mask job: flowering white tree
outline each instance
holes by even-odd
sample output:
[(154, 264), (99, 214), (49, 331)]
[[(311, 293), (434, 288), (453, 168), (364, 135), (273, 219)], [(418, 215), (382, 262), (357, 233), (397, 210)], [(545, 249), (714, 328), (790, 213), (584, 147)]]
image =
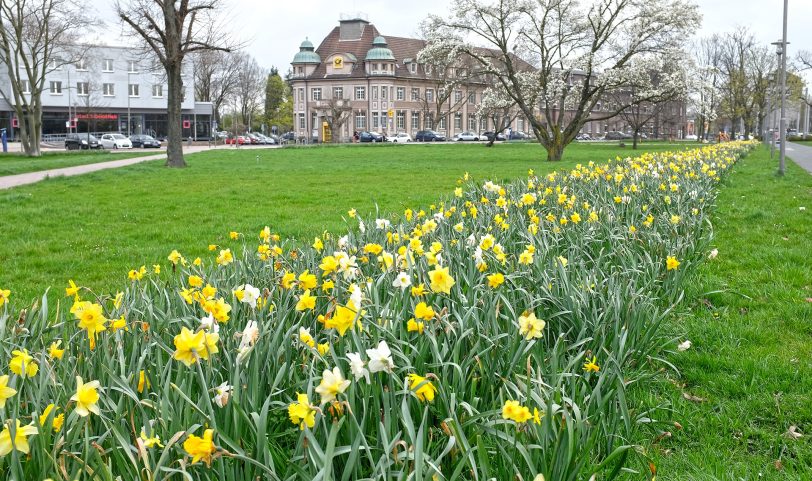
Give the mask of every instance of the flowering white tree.
[(450, 15), (430, 15), (423, 30), (430, 33), (428, 49), (455, 49), (473, 59), (490, 78), (508, 93), (529, 122), (534, 134), (547, 152), (548, 160), (560, 160), (564, 150), (588, 120), (610, 118), (629, 106), (619, 105), (599, 117), (592, 116), (593, 109), (605, 92), (622, 86), (635, 75), (633, 61), (643, 54), (659, 54), (673, 50), (698, 27), (701, 18), (696, 6), (688, 0), (453, 0)]
[(506, 129), (518, 115), (518, 110), (516, 107), (516, 103), (504, 89), (494, 86), (486, 89), (483, 93), (482, 100), (477, 109), (477, 117), (481, 119), (488, 119), (494, 126), (493, 134), (488, 139), (487, 147), (493, 146), (498, 133)]
[(721, 42), (717, 33), (713, 35), (699, 39), (692, 48), (694, 55), (693, 62), (689, 63), (692, 72), (688, 75), (689, 83), (689, 101), (692, 109), (696, 115), (696, 129), (699, 142), (706, 140), (712, 124), (718, 116), (719, 104), (720, 99), (719, 92), (722, 83), (721, 68)]
[(614, 105), (628, 105), (617, 114), (630, 126), (633, 133), (633, 149), (637, 148), (638, 141), (643, 128), (662, 114), (668, 106), (672, 106), (674, 101), (685, 99), (687, 95), (687, 73), (685, 67), (687, 63), (682, 52), (676, 51), (664, 55), (642, 57), (632, 62), (630, 70), (635, 75), (628, 78), (624, 86), (607, 92), (606, 98)]

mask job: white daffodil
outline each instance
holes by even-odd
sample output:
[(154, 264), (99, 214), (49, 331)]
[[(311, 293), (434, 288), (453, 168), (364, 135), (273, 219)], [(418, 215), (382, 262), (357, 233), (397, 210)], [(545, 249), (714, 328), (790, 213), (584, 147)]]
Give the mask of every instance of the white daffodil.
[(376, 228), (380, 230), (384, 230), (389, 229), (390, 225), (391, 227), (391, 223), (389, 220), (385, 219), (376, 219)]
[(243, 288), (243, 295), (242, 302), (248, 304), (250, 307), (255, 308), (260, 295), (260, 290), (257, 288), (249, 284), (245, 284)]
[(385, 341), (381, 341), (376, 348), (366, 350), (366, 353), (369, 358), (369, 369), (371, 373), (379, 372), (382, 371), (391, 372), (395, 367), (391, 352), (386, 342)]
[(215, 388), (215, 395), (213, 399), (214, 403), (223, 409), (229, 401), (231, 394), (233, 390), (233, 386), (230, 385), (226, 382), (225, 382)]
[(409, 274), (405, 272), (400, 272), (392, 283), (393, 287), (400, 288), (404, 290), (410, 286), (412, 282)]
[(365, 378), (368, 384), (370, 382), (369, 375), (369, 371), (364, 367), (365, 363), (361, 358), (359, 353), (348, 353), (347, 357), (350, 363), (351, 372), (354, 376), (356, 381), (360, 380), (361, 378)]

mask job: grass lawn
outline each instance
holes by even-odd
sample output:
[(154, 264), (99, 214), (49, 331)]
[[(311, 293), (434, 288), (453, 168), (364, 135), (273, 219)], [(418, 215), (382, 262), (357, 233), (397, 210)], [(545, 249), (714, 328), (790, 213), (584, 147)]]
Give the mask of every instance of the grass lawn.
[[(481, 145), (407, 145), (318, 147), (265, 150), (221, 150), (188, 155), (189, 169), (167, 170), (161, 160), (75, 177), (50, 179), (40, 183), (0, 192), (0, 205), (4, 228), (0, 230), (0, 286), (11, 290), (18, 301), (29, 302), (50, 286), (60, 290), (69, 278), (95, 289), (114, 289), (126, 281), (127, 270), (164, 259), (175, 247), (189, 258), (205, 254), (210, 243), (234, 247), (243, 243), (229, 240), (229, 230), (245, 233), (245, 242), (254, 247), (259, 230), (266, 225), (284, 237), (310, 238), (324, 231), (341, 232), (346, 229), (341, 217), (353, 206), (361, 213), (374, 212), (376, 203), (383, 213), (398, 213), (408, 206), (426, 206), (453, 190), (456, 180), (467, 171), (477, 179), (525, 176), (529, 167), (541, 172), (640, 152), (610, 144), (597, 145), (575, 144), (566, 150), (564, 162), (552, 164), (544, 161), (544, 150), (533, 144), (504, 145), (487, 148)], [(647, 149), (665, 150), (685, 147), (659, 143), (646, 145)]]
[[(725, 184), (718, 199), (714, 236), (719, 257), (702, 265), (695, 284), (686, 295), (686, 313), (677, 317), (674, 328), (680, 339), (692, 340), (692, 349), (669, 357), (682, 374), (661, 382), (653, 397), (653, 402), (669, 401), (675, 408), (672, 418), (683, 426), (683, 430), (669, 429), (674, 435), (652, 447), (661, 480), (807, 480), (812, 472), (812, 293), (812, 244), (812, 177), (790, 161), (785, 178), (775, 177), (777, 161), (769, 161), (769, 150), (762, 147), (741, 162)], [(797, 440), (786, 434), (793, 424), (803, 436)], [(683, 393), (702, 398), (701, 402), (685, 400)]]
[(152, 155), (153, 153), (139, 149), (130, 152), (122, 153), (114, 153), (102, 150), (98, 151), (44, 152), (40, 158), (34, 158), (15, 153), (0, 154), (0, 176), (12, 175), (73, 166)]

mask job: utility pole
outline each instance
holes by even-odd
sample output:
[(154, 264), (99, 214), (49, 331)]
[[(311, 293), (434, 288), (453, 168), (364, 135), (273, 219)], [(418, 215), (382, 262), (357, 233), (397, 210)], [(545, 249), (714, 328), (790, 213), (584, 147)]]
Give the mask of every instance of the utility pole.
[(784, 0), (783, 21), (783, 25), (781, 67), (781, 106), (780, 135), (781, 143), (780, 147), (779, 166), (778, 175), (783, 176), (785, 172), (786, 133), (786, 74), (787, 42), (787, 22), (788, 0)]

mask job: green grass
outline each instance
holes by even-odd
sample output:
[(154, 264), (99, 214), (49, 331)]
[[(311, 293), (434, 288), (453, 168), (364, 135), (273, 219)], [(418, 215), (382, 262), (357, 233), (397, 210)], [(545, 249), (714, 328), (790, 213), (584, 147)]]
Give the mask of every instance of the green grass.
[[(266, 225), (284, 237), (311, 238), (325, 230), (336, 232), (344, 230), (342, 218), (353, 207), (362, 213), (374, 211), (376, 204), (384, 213), (401, 212), (405, 206), (427, 205), (455, 187), (455, 181), (467, 171), (477, 179), (525, 176), (529, 167), (540, 172), (642, 152), (610, 145), (573, 145), (566, 150), (564, 162), (552, 164), (544, 161), (544, 151), (536, 145), (522, 144), (485, 147), (481, 145), (440, 145), (315, 147), (268, 150), (221, 150), (188, 155), (189, 169), (167, 170), (162, 160), (74, 177), (52, 179), (33, 185), (0, 192), (0, 205), (4, 228), (0, 230), (0, 284), (23, 302), (29, 302), (50, 286), (61, 289), (69, 278), (95, 289), (114, 289), (122, 284), (129, 269), (163, 260), (173, 248), (191, 258), (204, 254), (209, 243), (233, 245), (227, 235), (232, 230), (244, 233), (253, 244), (259, 230)], [(657, 143), (646, 148), (664, 150), (684, 147)]]
[(34, 158), (15, 153), (7, 154), (0, 154), (0, 176), (12, 175), (89, 164), (151, 155), (154, 153), (139, 149), (131, 152), (115, 153), (103, 150), (97, 151), (45, 152), (41, 157)]
[[(688, 311), (677, 317), (674, 327), (681, 339), (691, 339), (693, 348), (670, 357), (682, 375), (661, 383), (654, 400), (674, 403), (673, 419), (684, 427), (683, 431), (668, 427), (674, 436), (652, 446), (661, 480), (704, 480), (807, 479), (812, 469), (812, 291), (812, 265), (810, 243), (812, 236), (812, 176), (790, 162), (784, 179), (775, 177), (776, 163), (769, 160), (769, 151), (762, 147), (738, 164), (718, 197), (715, 230), (718, 257), (702, 266), (693, 287), (686, 293)], [(805, 436), (793, 441), (784, 434), (794, 424)], [(701, 397), (704, 402), (685, 401), (683, 393)]]

